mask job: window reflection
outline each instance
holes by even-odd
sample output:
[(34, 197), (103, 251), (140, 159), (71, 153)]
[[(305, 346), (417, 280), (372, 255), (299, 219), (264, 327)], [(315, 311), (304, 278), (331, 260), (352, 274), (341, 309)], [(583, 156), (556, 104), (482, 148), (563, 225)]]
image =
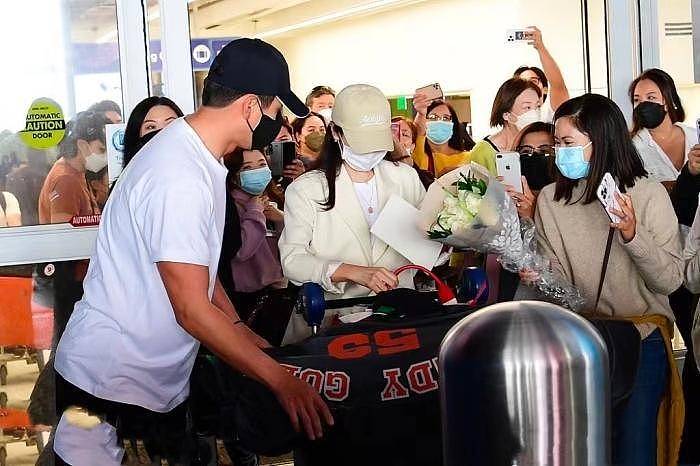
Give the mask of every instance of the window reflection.
[[(14, 0), (3, 3), (3, 13), (0, 17), (0, 40), (7, 45), (20, 39), (30, 54), (17, 54), (12, 67), (18, 71), (0, 75), (0, 90), (4, 104), (0, 114), (0, 228), (66, 222), (76, 215), (98, 215), (105, 199), (107, 187), (104, 124), (118, 123), (123, 121), (120, 65), (115, 0), (69, 0), (59, 1)], [(31, 103), (39, 98), (50, 98), (61, 107), (65, 120), (77, 122), (86, 111), (101, 117), (86, 139), (69, 140), (67, 131), (62, 143), (46, 149), (30, 148), (18, 135), (25, 127), (25, 118)], [(42, 34), (28, 34), (26, 28), (29, 23)]]

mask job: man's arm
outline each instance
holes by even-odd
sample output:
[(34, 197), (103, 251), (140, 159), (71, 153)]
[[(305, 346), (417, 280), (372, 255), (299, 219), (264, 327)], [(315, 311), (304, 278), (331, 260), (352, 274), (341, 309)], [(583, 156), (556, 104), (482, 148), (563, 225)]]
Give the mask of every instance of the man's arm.
[(552, 110), (556, 111), (561, 104), (569, 99), (569, 93), (560, 69), (558, 65), (544, 44), (541, 31), (536, 27), (532, 26), (532, 37), (530, 42), (537, 51), (539, 55), (543, 70), (549, 82), (549, 97)]
[[(158, 262), (157, 266), (172, 305), (178, 323), (189, 333), (221, 358), (232, 367), (264, 384), (274, 393), (289, 416), (292, 423), (298, 431), (302, 425), (310, 439), (320, 438), (322, 434), (321, 415), (329, 426), (333, 424), (332, 416), (328, 408), (317, 393), (306, 383), (290, 375), (284, 368), (254, 345), (243, 327), (235, 324), (231, 319), (231, 314), (226, 313), (210, 301), (207, 293), (209, 277), (209, 272), (206, 266), (169, 262)], [(220, 294), (223, 290), (218, 283), (219, 293), (217, 301), (221, 299)], [(232, 305), (229, 311), (236, 315)]]
[[(212, 299), (212, 303), (219, 309), (233, 322), (239, 321), (240, 318), (234, 306), (222, 285), (218, 277), (217, 276)], [(268, 348), (272, 346), (263, 338), (255, 333), (246, 324), (239, 324), (246, 332), (248, 336), (257, 347), (262, 348)]]
[(232, 323), (240, 319), (240, 318), (233, 304), (227, 294), (220, 281), (217, 276), (212, 299), (212, 303), (231, 319)]

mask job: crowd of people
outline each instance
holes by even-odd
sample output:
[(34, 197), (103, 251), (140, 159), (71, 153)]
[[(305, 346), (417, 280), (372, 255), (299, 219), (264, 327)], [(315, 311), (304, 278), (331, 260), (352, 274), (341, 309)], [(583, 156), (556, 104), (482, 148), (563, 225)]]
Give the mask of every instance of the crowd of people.
[[(490, 115), (471, 115), (489, 120), (492, 133), (476, 142), (448, 98), (432, 99), (419, 92), (413, 96), (414, 115), (392, 115), (387, 98), (373, 85), (351, 84), (337, 93), (328, 86), (316, 86), (303, 104), (290, 92), (286, 63), (278, 51), (260, 41), (240, 39), (220, 52), (205, 83), (201, 109), (188, 117), (167, 97), (150, 97), (137, 105), (127, 120), (124, 142), (124, 171), (108, 191), (104, 124), (122, 121), (119, 107), (105, 102), (77, 115), (69, 125), (56, 162), (50, 169), (31, 160), (11, 172), (0, 194), (0, 226), (17, 226), (34, 209), (37, 223), (63, 223), (78, 215), (103, 214), (95, 255), (90, 262), (72, 262), (57, 271), (56, 342), (57, 389), (75, 398), (59, 402), (58, 417), (71, 400), (112, 416), (125, 403), (140, 406), (159, 423), (161, 413), (172, 411), (185, 400), (196, 338), (230, 364), (270, 387), (296, 424), (315, 439), (332, 419), (322, 400), (257, 349), (306, 339), (311, 330), (302, 322), (276, 323), (295, 287), (308, 282), (320, 284), (328, 299), (351, 298), (415, 285), (412, 276), (392, 272), (409, 261), (370, 232), (389, 197), (398, 196), (417, 207), (434, 179), (472, 162), (498, 176), (496, 154), (516, 151), (520, 156), (522, 186), (506, 186), (522, 219), (535, 222), (540, 251), (550, 260), (554, 273), (579, 288), (589, 311), (633, 323), (639, 332), (640, 354), (634, 385), (624, 407), (613, 412), (613, 464), (641, 466), (656, 464), (658, 450), (677, 452), (679, 440), (658, 435), (663, 403), (685, 396), (685, 421), (679, 463), (699, 463), (700, 449), (692, 442), (700, 430), (700, 379), (692, 351), (700, 352), (700, 331), (692, 332), (697, 294), (700, 290), (700, 222), (696, 216), (700, 186), (700, 148), (696, 129), (682, 124), (687, 118), (672, 77), (660, 69), (648, 69), (630, 84), (629, 97), (635, 109), (630, 123), (614, 101), (592, 93), (570, 99), (562, 74), (535, 27), (529, 36), (542, 65), (517, 68), (497, 90)], [(497, 302), (538, 297), (529, 285), (536, 278), (530, 269), (514, 274), (498, 270), (489, 276)], [(621, 191), (613, 224), (595, 193), (606, 173), (611, 173)], [(689, 351), (683, 369), (683, 394), (678, 393), (670, 343), (675, 322)], [(273, 176), (275, 145), (293, 145), (294, 158)], [(244, 54), (263, 55), (278, 68), (271, 69), (246, 62), (247, 77), (235, 68)], [(13, 179), (30, 180), (45, 177), (38, 193), (13, 192)], [(56, 442), (56, 450), (63, 459), (75, 458), (70, 441)], [(290, 121), (282, 113), (282, 103), (297, 117)], [(239, 450), (240, 457), (255, 465), (255, 457)], [(69, 439), (70, 425), (58, 424)], [(116, 363), (113, 353), (130, 363)]]

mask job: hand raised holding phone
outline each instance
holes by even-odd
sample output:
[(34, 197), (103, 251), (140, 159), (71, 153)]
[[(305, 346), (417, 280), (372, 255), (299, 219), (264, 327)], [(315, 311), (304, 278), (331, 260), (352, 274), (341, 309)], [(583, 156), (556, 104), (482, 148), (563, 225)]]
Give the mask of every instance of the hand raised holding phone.
[(694, 146), (691, 150), (688, 155), (688, 169), (691, 175), (695, 176), (700, 175), (700, 144)]
[(628, 195), (616, 193), (615, 195), (620, 206), (620, 210), (615, 209), (611, 209), (611, 212), (619, 217), (619, 223), (611, 223), (611, 227), (619, 230), (622, 237), (625, 242), (629, 242), (633, 240), (636, 234), (636, 216), (632, 202), (632, 198)]
[(621, 193), (610, 173), (605, 173), (597, 191), (597, 195), (611, 221), (610, 227), (619, 230), (624, 242), (630, 242), (636, 236), (636, 217), (631, 196)]
[(510, 195), (516, 205), (518, 212), (520, 218), (525, 218), (534, 219), (534, 214), (536, 201), (536, 197), (529, 187), (526, 179), (523, 175), (521, 178), (522, 184), (522, 193), (517, 191), (514, 187), (506, 184), (506, 193)]
[(442, 90), (439, 83), (435, 83), (416, 89), (413, 99), (413, 103), (414, 107), (419, 114), (423, 116), (427, 115), (427, 107), (434, 101), (443, 99), (444, 97)]

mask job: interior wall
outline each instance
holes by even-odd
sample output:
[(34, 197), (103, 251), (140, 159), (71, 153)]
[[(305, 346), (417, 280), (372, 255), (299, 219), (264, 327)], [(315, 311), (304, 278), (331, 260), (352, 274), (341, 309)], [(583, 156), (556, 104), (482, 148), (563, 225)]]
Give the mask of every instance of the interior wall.
[(659, 36), (661, 68), (668, 72), (674, 79), (678, 88), (680, 97), (686, 111), (686, 124), (695, 125), (695, 121), (700, 115), (700, 85), (694, 83), (693, 39), (692, 35), (666, 35), (665, 27), (666, 23), (677, 24), (682, 23), (692, 23), (691, 0), (664, 0), (659, 3)]
[[(283, 51), (290, 65), (293, 88), (300, 94), (306, 94), (314, 85), (325, 84), (339, 90), (348, 84), (364, 82), (377, 86), (388, 96), (411, 95), (417, 87), (438, 81), (446, 93), (468, 93), (471, 98), (474, 131), (476, 136), (483, 136), (489, 133), (488, 121), (493, 99), (500, 84), (512, 75), (513, 70), (523, 64), (539, 65), (538, 56), (532, 47), (522, 44), (507, 44), (505, 38), (507, 29), (537, 25), (542, 30), (546, 44), (560, 66), (572, 95), (583, 94), (585, 87), (582, 41), (581, 8), (579, 0), (433, 0), (373, 15), (346, 19), (303, 30), (290, 37), (275, 37), (267, 39)], [(605, 92), (606, 68), (600, 65), (592, 67), (594, 91)], [(605, 38), (603, 21), (590, 24), (592, 36)], [(597, 63), (604, 63), (605, 52), (594, 46)]]

